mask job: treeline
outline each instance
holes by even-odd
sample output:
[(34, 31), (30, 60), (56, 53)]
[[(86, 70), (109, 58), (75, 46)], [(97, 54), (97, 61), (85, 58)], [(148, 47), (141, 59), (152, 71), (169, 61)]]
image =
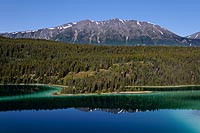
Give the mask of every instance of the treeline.
[(59, 84), (69, 86), (62, 90), (62, 93), (84, 93), (99, 92), (124, 91), (132, 89), (125, 86), (152, 85), (177, 85), (196, 84), (200, 84), (200, 48), (196, 47), (174, 47), (154, 46), (150, 47), (144, 46), (136, 46), (132, 47), (128, 46), (105, 46), (83, 45), (78, 45), (42, 40), (20, 39), (11, 39), (0, 37), (0, 83), (4, 84), (15, 83), (30, 83)]

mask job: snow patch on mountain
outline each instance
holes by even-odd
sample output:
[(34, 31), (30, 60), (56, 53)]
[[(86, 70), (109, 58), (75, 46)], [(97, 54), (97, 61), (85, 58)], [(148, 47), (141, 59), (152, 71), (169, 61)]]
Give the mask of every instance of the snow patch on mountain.
[(137, 21), (137, 25), (142, 26), (139, 21)]
[(159, 33), (163, 35), (165, 34), (154, 25), (152, 26), (159, 32), (161, 32)]
[(196, 39), (199, 35), (200, 34), (197, 34), (194, 39)]

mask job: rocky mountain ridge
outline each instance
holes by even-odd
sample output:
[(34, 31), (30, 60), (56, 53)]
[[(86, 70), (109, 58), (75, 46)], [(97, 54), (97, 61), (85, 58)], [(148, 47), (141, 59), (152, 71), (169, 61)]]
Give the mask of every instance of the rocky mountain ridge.
[(198, 33), (195, 33), (191, 35), (187, 36), (187, 38), (194, 39), (200, 39), (200, 32), (196, 32)]
[(84, 20), (80, 21), (76, 23), (69, 23), (59, 26), (50, 28), (46, 28), (33, 31), (16, 32), (8, 33), (4, 33), (0, 35), (11, 38), (22, 38), (43, 39), (52, 40), (70, 43), (81, 44), (86, 44), (109, 45), (167, 45), (196, 46), (200, 46), (200, 40), (195, 38), (185, 37), (181, 37), (170, 31), (158, 25), (147, 22), (142, 22), (134, 20), (124, 20), (116, 18), (117, 19), (112, 19), (104, 21)]

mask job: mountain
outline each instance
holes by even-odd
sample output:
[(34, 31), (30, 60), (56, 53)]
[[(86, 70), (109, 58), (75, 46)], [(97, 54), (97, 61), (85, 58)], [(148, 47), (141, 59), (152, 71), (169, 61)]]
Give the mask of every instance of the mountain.
[(187, 38), (194, 39), (200, 39), (200, 32), (196, 32), (198, 33), (195, 33), (191, 35), (187, 36)]
[(76, 23), (69, 23), (59, 26), (51, 28), (46, 28), (33, 31), (16, 32), (0, 34), (5, 37), (16, 38), (24, 38), (43, 39), (52, 40), (71, 43), (82, 44), (89, 44), (112, 45), (182, 45), (187, 46), (196, 45), (200, 45), (200, 41), (193, 39), (181, 37), (166, 29), (158, 25), (153, 24), (148, 22), (142, 22), (134, 20), (122, 20), (118, 18), (114, 19), (103, 21), (83, 20)]

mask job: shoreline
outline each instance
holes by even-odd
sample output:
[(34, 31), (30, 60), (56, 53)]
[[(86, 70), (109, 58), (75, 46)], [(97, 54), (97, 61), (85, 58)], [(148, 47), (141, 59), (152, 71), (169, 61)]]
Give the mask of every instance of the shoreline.
[[(59, 92), (57, 92), (51, 95), (58, 96), (81, 96), (82, 94), (82, 96), (86, 95), (84, 96), (95, 95), (102, 95), (117, 94), (149, 94), (155, 92), (153, 91), (124, 91), (120, 92), (110, 92), (102, 93), (104, 92), (100, 93), (85, 93), (69, 94), (62, 94)], [(125, 86), (125, 88), (174, 88), (189, 87), (196, 87), (200, 86), (200, 85), (177, 85), (173, 86)], [(50, 86), (56, 87), (67, 88), (68, 86), (61, 85), (47, 84)]]
[(148, 94), (154, 92), (152, 91), (126, 91), (122, 92), (113, 92), (99, 93), (85, 93), (71, 94), (66, 94), (54, 93), (51, 95), (56, 96), (83, 96), (98, 95), (103, 95), (118, 94)]
[[(61, 92), (59, 91), (53, 92), (52, 95), (55, 96), (72, 96), (87, 95), (102, 95), (117, 94), (148, 94), (153, 92), (157, 90), (150, 91), (152, 90), (148, 91), (141, 91), (143, 90), (135, 91), (136, 90), (131, 91), (127, 90), (129, 91), (113, 92), (104, 92), (96, 93), (98, 92), (92, 93), (85, 93), (69, 94), (61, 94)], [(174, 88), (189, 87), (200, 87), (200, 85), (176, 85), (172, 86), (125, 86), (125, 88), (159, 88), (157, 89), (162, 88), (160, 89), (165, 88)], [(22, 83), (18, 84), (0, 84), (1, 85), (33, 85), (54, 87), (59, 88), (61, 90), (62, 88), (66, 88), (69, 86), (54, 84), (27, 84)]]
[(200, 88), (200, 85), (173, 85), (175, 86), (171, 85), (169, 86), (126, 86), (124, 87), (131, 88), (175, 88), (188, 87), (198, 87), (199, 86)]
[[(133, 87), (138, 88), (172, 88), (187, 87), (198, 87), (199, 86), (200, 88), (200, 84), (198, 85), (168, 85), (170, 86), (165, 85), (161, 86), (163, 85), (155, 86), (125, 86), (126, 89), (126, 87), (129, 88), (135, 88)], [(10, 84), (0, 84), (1, 85), (45, 85), (43, 86), (47, 85), (45, 86), (61, 87), (67, 87), (69, 86), (54, 84), (46, 84), (34, 83), (36, 84), (32, 83), (28, 84), (22, 83), (17, 84), (13, 83), (8, 83)]]

